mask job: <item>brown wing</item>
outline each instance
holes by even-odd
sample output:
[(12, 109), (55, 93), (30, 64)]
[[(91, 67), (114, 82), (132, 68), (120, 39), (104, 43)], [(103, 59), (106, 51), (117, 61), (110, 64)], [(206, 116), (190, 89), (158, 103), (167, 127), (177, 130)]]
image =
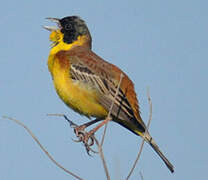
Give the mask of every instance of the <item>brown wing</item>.
[(124, 76), (119, 90), (118, 96), (116, 98), (112, 113), (113, 116), (121, 121), (119, 123), (123, 125), (122, 122), (126, 123), (134, 123), (140, 130), (144, 131), (146, 127), (140, 116), (139, 111), (137, 99), (134, 89), (133, 83), (131, 81), (124, 72), (123, 72), (115, 66), (105, 61), (98, 56), (89, 49), (84, 48), (78, 47), (64, 53), (69, 57), (70, 63), (70, 72), (71, 78), (75, 81), (81, 81), (88, 84), (92, 88), (96, 88), (100, 93), (98, 102), (106, 109), (109, 110), (112, 102), (114, 98), (120, 78), (121, 72)]

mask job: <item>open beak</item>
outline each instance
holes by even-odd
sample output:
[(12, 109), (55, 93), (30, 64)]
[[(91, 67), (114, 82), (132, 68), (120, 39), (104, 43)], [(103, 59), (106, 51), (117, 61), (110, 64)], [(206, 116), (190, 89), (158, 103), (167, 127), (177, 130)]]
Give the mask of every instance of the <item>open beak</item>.
[(55, 31), (59, 29), (61, 29), (60, 20), (61, 19), (55, 18), (54, 18), (49, 17), (45, 19), (52, 21), (50, 22), (54, 22), (58, 25), (56, 26), (43, 26), (43, 28), (49, 31)]

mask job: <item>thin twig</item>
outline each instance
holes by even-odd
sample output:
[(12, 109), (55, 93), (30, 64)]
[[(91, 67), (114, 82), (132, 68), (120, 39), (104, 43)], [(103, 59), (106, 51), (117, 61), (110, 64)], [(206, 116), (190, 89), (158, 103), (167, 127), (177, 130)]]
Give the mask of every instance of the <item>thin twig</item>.
[(23, 127), (31, 136), (34, 139), (41, 149), (48, 157), (54, 164), (63, 170), (67, 173), (79, 180), (83, 180), (82, 178), (78, 176), (66, 169), (55, 160), (54, 159), (47, 151), (39, 141), (35, 135), (34, 135), (30, 129), (21, 122), (13, 118), (5, 116), (2, 117), (5, 119), (7, 119), (12, 121)]
[(118, 95), (121, 83), (124, 76), (121, 72), (120, 77), (120, 79), (117, 87), (115, 95), (110, 108), (108, 113), (108, 117), (107, 115), (106, 120), (108, 119), (108, 121), (105, 125), (103, 134), (100, 145), (98, 141), (95, 137), (96, 144), (97, 144), (100, 156), (100, 157), (102, 161), (106, 176), (107, 180), (110, 180), (109, 171), (108, 173), (107, 165), (105, 160), (104, 155), (102, 148), (104, 141), (105, 136), (107, 128), (107, 125), (110, 120), (112, 120), (111, 115), (113, 107), (115, 103), (116, 98)]
[[(149, 118), (147, 126), (147, 130), (146, 128), (147, 131), (149, 129), (152, 118), (152, 103), (149, 90), (149, 86), (147, 89), (147, 94), (149, 106), (149, 112), (150, 110), (149, 114)], [(146, 131), (145, 132), (146, 134)]]
[(141, 180), (145, 180), (144, 179), (142, 172), (140, 170), (140, 174), (139, 172), (141, 179)]
[[(96, 144), (98, 147), (99, 154), (102, 161), (102, 162), (104, 169), (107, 179), (108, 180), (110, 180), (110, 178), (106, 162), (104, 156), (104, 155), (101, 144), (99, 144), (99, 141), (95, 138), (97, 137), (93, 136), (94, 140), (95, 140)], [(74, 123), (70, 120), (68, 119), (66, 115), (62, 114), (46, 114), (49, 116), (58, 116), (63, 117), (69, 122), (71, 127), (74, 128), (78, 126), (78, 125)]]
[(53, 116), (64, 117), (65, 121), (66, 119), (70, 125), (71, 128), (75, 128), (79, 126), (78, 125), (74, 123), (74, 122), (69, 119), (68, 118), (65, 114), (61, 114), (55, 113), (56, 114), (52, 113), (54, 114), (47, 114), (47, 116)]
[[(149, 118), (147, 126), (145, 131), (145, 135), (147, 133), (152, 119), (152, 103), (149, 92), (149, 88), (147, 88), (147, 94), (149, 106)], [(128, 175), (126, 179), (127, 180), (129, 179), (135, 168), (137, 163), (138, 163), (139, 157), (140, 159), (141, 154), (144, 144), (145, 139), (143, 138), (140, 148), (139, 152), (138, 153), (137, 157)]]
[(104, 155), (101, 144), (99, 144), (98, 140), (94, 137), (96, 144), (97, 144), (100, 156), (100, 157), (102, 161), (106, 176), (107, 180), (110, 180), (109, 171), (108, 173), (107, 165), (105, 160)]
[[(93, 137), (96, 143), (96, 144), (98, 147), (99, 154), (102, 161), (102, 162), (106, 176), (107, 180), (110, 180), (110, 178), (106, 162), (104, 156), (104, 155), (101, 144), (99, 144), (99, 142), (96, 138), (95, 136)], [(71, 127), (74, 128), (78, 126), (78, 125), (73, 122), (67, 118), (67, 116), (63, 114), (46, 114), (49, 116), (56, 116), (63, 117), (69, 122)]]
[[(120, 79), (117, 87), (115, 95), (109, 110), (108, 115), (106, 119), (109, 119), (109, 122), (112, 118), (111, 117), (112, 110), (115, 103), (116, 98), (118, 95), (121, 83), (124, 76), (122, 72), (120, 75)], [(99, 145), (103, 146), (105, 136), (107, 128), (107, 124), (109, 123), (106, 123), (104, 129), (103, 136), (102, 137), (101, 144)]]
[(144, 142), (146, 140), (143, 139), (140, 147), (139, 152), (135, 161), (132, 167), (132, 168), (129, 173), (126, 179), (127, 180), (129, 179), (134, 170), (136, 166), (136, 164), (137, 164), (141, 154), (143, 148)]

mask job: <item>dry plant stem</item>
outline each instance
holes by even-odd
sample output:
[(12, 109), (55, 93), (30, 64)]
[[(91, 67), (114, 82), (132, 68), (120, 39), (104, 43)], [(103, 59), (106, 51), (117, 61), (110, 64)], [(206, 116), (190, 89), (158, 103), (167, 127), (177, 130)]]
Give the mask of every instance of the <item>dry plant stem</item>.
[(67, 120), (70, 125), (71, 128), (76, 128), (78, 125), (74, 123), (74, 122), (69, 119), (68, 118), (67, 116), (63, 114), (59, 114), (55, 113), (56, 114), (47, 114), (47, 116), (53, 116), (64, 117), (65, 119), (66, 120)]
[(144, 180), (144, 178), (141, 171), (140, 170), (140, 174), (139, 172), (141, 179), (142, 180)]
[(66, 169), (56, 161), (54, 159), (47, 151), (39, 141), (29, 128), (26, 126), (21, 122), (17, 120), (10, 117), (4, 116), (2, 117), (9, 120), (10, 120), (16, 123), (26, 129), (26, 130), (36, 142), (40, 147), (41, 149), (48, 157), (54, 164), (63, 170), (67, 173), (79, 180), (83, 180), (83, 179), (73, 173)]
[(115, 100), (118, 95), (121, 83), (124, 76), (121, 72), (120, 77), (120, 78), (117, 89), (116, 88), (116, 92), (113, 100), (111, 106), (109, 110), (108, 115), (104, 121), (106, 122), (105, 125), (105, 126), (102, 138), (100, 145), (98, 141), (95, 137), (95, 141), (98, 147), (99, 152), (100, 156), (100, 157), (102, 161), (106, 176), (107, 180), (110, 180), (109, 171), (108, 173), (107, 165), (105, 160), (104, 155), (102, 148), (104, 141), (105, 136), (107, 128), (107, 125), (110, 120), (112, 120), (111, 115), (112, 110), (115, 102)]
[(99, 153), (102, 161), (106, 176), (107, 180), (110, 180), (109, 171), (108, 173), (107, 165), (105, 160), (104, 155), (101, 144), (100, 145), (98, 141), (95, 137), (95, 141), (98, 147)]
[(105, 136), (107, 128), (107, 126), (108, 122), (113, 118), (111, 118), (111, 114), (115, 101), (116, 97), (118, 96), (119, 90), (122, 80), (124, 76), (121, 72), (120, 77), (120, 79), (118, 85), (114, 98), (114, 100), (112, 102), (110, 109), (108, 113), (108, 115), (106, 119), (110, 119), (108, 121), (105, 125), (103, 134), (101, 142), (101, 144), (99, 145), (103, 146)]
[(129, 173), (126, 179), (127, 180), (129, 179), (134, 170), (136, 166), (136, 164), (137, 164), (141, 154), (143, 148), (144, 142), (146, 140), (143, 139), (141, 144), (139, 152), (135, 161), (132, 167), (132, 168)]
[[(148, 123), (146, 128), (145, 133), (148, 131), (152, 118), (152, 103), (149, 92), (149, 88), (147, 88), (147, 94), (149, 106), (149, 112), (150, 110), (149, 114), (149, 118)], [(144, 141), (146, 140), (143, 139), (141, 144), (139, 152), (135, 161), (132, 167), (132, 168), (129, 173), (126, 179), (127, 180), (129, 179), (135, 168), (137, 163), (138, 163), (139, 157), (140, 159), (141, 153), (144, 145)]]
[[(110, 180), (109, 171), (108, 173), (107, 165), (105, 160), (104, 155), (102, 148), (102, 147), (99, 143), (97, 139), (96, 139), (94, 135), (94, 139), (96, 143), (96, 144), (98, 147), (99, 154), (102, 161), (102, 162), (106, 176), (107, 180)], [(67, 116), (63, 114), (47, 114), (50, 116), (58, 116), (63, 117), (69, 122), (71, 127), (74, 128), (78, 126), (79, 125), (77, 125), (67, 118)], [(105, 121), (107, 119), (106, 117)]]

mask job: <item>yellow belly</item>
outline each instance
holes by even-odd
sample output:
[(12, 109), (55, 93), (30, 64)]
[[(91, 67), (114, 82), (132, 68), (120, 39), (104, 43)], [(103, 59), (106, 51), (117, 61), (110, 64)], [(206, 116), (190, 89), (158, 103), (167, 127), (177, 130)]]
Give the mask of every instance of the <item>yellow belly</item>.
[(58, 61), (54, 60), (53, 68), (52, 72), (54, 85), (57, 92), (60, 98), (63, 100), (65, 104), (77, 112), (86, 116), (91, 117), (89, 116), (98, 117), (103, 117), (103, 118), (107, 116), (107, 112), (98, 102), (98, 92), (96, 92), (96, 90), (91, 88), (85, 84), (77, 81), (78, 82), (74, 81), (70, 78), (69, 68), (62, 68)]

